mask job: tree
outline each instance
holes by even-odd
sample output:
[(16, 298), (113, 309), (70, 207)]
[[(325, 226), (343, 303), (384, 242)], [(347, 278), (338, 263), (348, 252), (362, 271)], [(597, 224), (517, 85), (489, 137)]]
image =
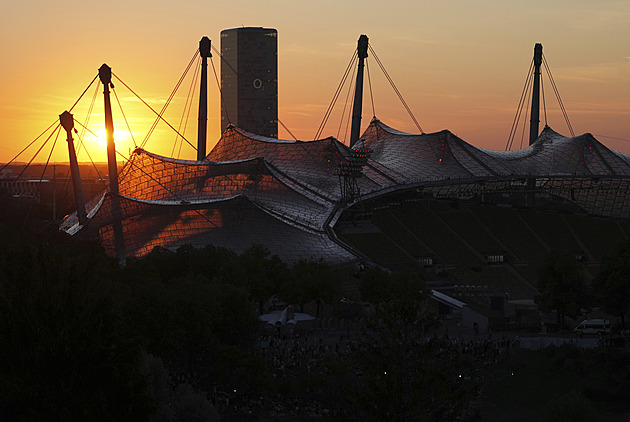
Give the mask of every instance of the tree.
[(372, 304), (376, 304), (381, 302), (385, 302), (391, 299), (392, 295), (389, 280), (389, 274), (379, 268), (375, 267), (367, 270), (361, 275), (361, 279), (360, 288), (362, 299)]
[(602, 269), (594, 281), (594, 285), (598, 296), (601, 301), (604, 310), (621, 319), (622, 328), (625, 328), (625, 316), (630, 308), (630, 242), (620, 244), (615, 255), (606, 261)]
[(467, 389), (458, 382), (459, 366), (457, 359), (443, 359), (439, 357), (441, 347), (446, 349), (450, 346), (439, 339), (426, 340), (437, 324), (435, 316), (428, 308), (423, 290), (425, 286), (422, 280), (412, 275), (398, 273), (390, 274), (378, 269), (371, 269), (362, 274), (361, 290), (362, 298), (370, 302), (374, 310), (370, 329), (360, 341), (359, 352), (354, 357), (353, 363), (361, 374), (356, 386), (349, 388), (348, 398), (353, 420), (381, 420), (396, 421), (419, 420), (454, 420), (461, 415), (468, 401), (464, 398)]
[(535, 299), (543, 310), (551, 310), (555, 309), (557, 312), (557, 322), (559, 327), (564, 327), (564, 316), (576, 316), (582, 307), (587, 305), (588, 301), (582, 271), (576, 263), (574, 255), (557, 253), (552, 252), (546, 256), (542, 266), (538, 270), (538, 289), (540, 293)]
[(119, 287), (112, 276), (117, 269), (97, 245), (91, 242), (78, 242), (61, 235), (52, 237), (22, 238), (9, 248), (0, 250), (0, 411), (3, 420), (51, 420), (146, 420), (155, 406), (146, 390), (146, 377), (140, 372), (141, 346), (139, 340), (123, 336), (123, 323), (116, 305)]
[(340, 283), (339, 276), (339, 272), (331, 269), (324, 261), (300, 260), (291, 267), (289, 282), (284, 285), (283, 293), (288, 302), (295, 304), (300, 307), (300, 312), (304, 312), (304, 306), (309, 303), (315, 300), (317, 301), (332, 302), (336, 295)]
[(254, 245), (238, 257), (238, 267), (243, 272), (242, 277), (249, 294), (251, 301), (258, 304), (258, 311), (260, 315), (264, 313), (263, 305), (272, 295), (276, 293), (280, 286), (287, 277), (287, 269), (285, 264), (275, 255), (269, 257), (270, 253), (264, 246)]

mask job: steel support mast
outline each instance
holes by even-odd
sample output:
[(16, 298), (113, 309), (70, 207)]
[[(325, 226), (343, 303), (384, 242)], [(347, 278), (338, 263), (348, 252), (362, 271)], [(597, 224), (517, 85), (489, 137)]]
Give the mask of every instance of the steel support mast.
[(111, 82), (111, 69), (108, 65), (104, 64), (99, 69), (99, 77), (104, 87), (104, 101), (105, 123), (107, 146), (108, 172), (109, 178), (109, 189), (111, 194), (117, 197), (119, 194), (116, 157), (116, 151), (114, 139), (114, 130), (109, 87), (114, 85)]
[[(540, 86), (541, 74), (542, 52), (542, 44), (536, 42), (534, 49), (534, 66), (533, 83), (532, 98), (530, 118), (530, 130), (529, 145), (531, 146), (535, 142), (539, 135), (540, 111)], [(526, 207), (533, 207), (535, 200), (536, 178), (527, 179)]]
[(211, 52), (211, 42), (209, 38), (204, 36), (199, 43), (199, 49), (202, 60), (201, 71), (201, 80), (199, 101), (198, 128), (198, 136), (197, 161), (203, 161), (206, 157), (207, 131), (207, 79), (208, 57), (212, 57)]
[(542, 44), (536, 42), (534, 49), (534, 73), (532, 97), (531, 109), (530, 132), (529, 145), (531, 145), (535, 142), (539, 135), (540, 111), (540, 84), (541, 74), (542, 52)]
[(368, 37), (365, 35), (361, 35), (358, 41), (358, 68), (356, 80), (351, 129), (350, 147), (352, 148), (358, 140), (360, 135), (362, 112), (363, 84), (364, 68), (365, 64), (364, 62), (367, 57), (368, 43)]
[(117, 257), (121, 259), (125, 256), (125, 252), (122, 225), (122, 217), (119, 192), (115, 144), (114, 139), (114, 129), (110, 97), (110, 86), (113, 88), (111, 81), (111, 69), (108, 65), (104, 64), (99, 69), (99, 77), (104, 87), (104, 102), (105, 124), (107, 143), (108, 172), (109, 178), (109, 192), (112, 209), (112, 223), (114, 235), (114, 246)]
[(68, 145), (71, 176), (72, 179), (79, 223), (82, 227), (87, 221), (87, 216), (85, 206), (77, 157), (73, 142), (72, 130), (74, 129), (74, 122), (73, 115), (67, 111), (65, 111), (59, 116), (61, 125), (65, 130), (67, 134), (67, 139)]

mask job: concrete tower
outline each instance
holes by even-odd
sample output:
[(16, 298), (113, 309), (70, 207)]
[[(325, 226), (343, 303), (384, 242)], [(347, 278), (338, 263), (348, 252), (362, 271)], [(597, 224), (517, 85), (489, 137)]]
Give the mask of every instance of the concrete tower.
[(221, 127), (222, 133), (230, 123), (252, 133), (269, 137), (278, 137), (278, 111), (277, 30), (271, 28), (253, 27), (243, 27), (225, 30), (221, 31), (221, 52), (222, 56), (221, 71), (221, 83), (224, 102), (221, 114)]

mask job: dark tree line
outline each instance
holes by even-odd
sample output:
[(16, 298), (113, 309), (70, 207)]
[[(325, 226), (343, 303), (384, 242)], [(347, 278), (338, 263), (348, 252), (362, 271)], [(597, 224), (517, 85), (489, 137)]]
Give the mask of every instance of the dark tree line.
[[(261, 247), (254, 247), (241, 254), (211, 246), (199, 249), (183, 247), (174, 252), (158, 248), (142, 259), (129, 259), (124, 266), (106, 255), (96, 242), (70, 238), (52, 228), (43, 231), (40, 223), (35, 234), (20, 230), (24, 211), (0, 206), (0, 353), (0, 414), (3, 420), (144, 420), (159, 421), (220, 419), (212, 400), (215, 389), (255, 396), (269, 392), (288, 395), (309, 394), (314, 385), (328, 392), (326, 406), (339, 410), (338, 420), (467, 420), (471, 386), (458, 382), (458, 375), (472, 364), (457, 354), (445, 358), (442, 352), (451, 346), (440, 339), (428, 343), (439, 323), (429, 309), (424, 281), (415, 276), (370, 269), (355, 275), (352, 269), (335, 269), (319, 261), (301, 261), (290, 267)], [(350, 319), (360, 316), (370, 323), (349, 354), (328, 362), (326, 374), (304, 375), (303, 384), (289, 388), (274, 379), (255, 348), (262, 330), (257, 316), (272, 295), (277, 295), (300, 310), (310, 303), (327, 304), (339, 318)], [(604, 307), (622, 318), (628, 312), (629, 247), (622, 247), (589, 288), (572, 257), (551, 256), (541, 270), (541, 304), (569, 316), (592, 303), (587, 300), (593, 290)], [(339, 287), (344, 280), (357, 276), (363, 304), (345, 300)]]
[(573, 254), (567, 254), (552, 252), (545, 257), (543, 264), (538, 270), (538, 289), (540, 294), (535, 298), (541, 309), (546, 311), (557, 310), (557, 324), (561, 329), (565, 324), (565, 317), (575, 318), (580, 315), (582, 309), (591, 305), (591, 296), (584, 279), (583, 273)]
[(215, 390), (263, 391), (274, 388), (264, 363), (254, 351), (261, 326), (256, 316), (271, 295), (280, 295), (300, 307), (314, 300), (335, 302), (340, 274), (322, 262), (302, 261), (290, 268), (262, 247), (254, 247), (241, 254), (210, 246), (202, 249), (183, 247), (174, 252), (158, 248), (142, 259), (129, 259), (124, 266), (106, 255), (97, 242), (70, 238), (45, 221), (36, 204), (15, 200), (3, 194), (0, 206), (0, 414), (2, 420), (216, 420), (219, 416), (210, 401)]
[(436, 420), (470, 420), (475, 418), (466, 413), (469, 400), (470, 386), (461, 385), (457, 381), (462, 369), (471, 370), (470, 365), (444, 358), (440, 353), (451, 345), (450, 340), (436, 337), (435, 333), (441, 324), (427, 305), (428, 297), (424, 291), (424, 282), (417, 277), (402, 273), (387, 274), (377, 269), (371, 269), (362, 276), (361, 295), (373, 308), (369, 333), (362, 341), (363, 352), (358, 357), (357, 363), (362, 375), (349, 396), (356, 416), (353, 420), (381, 421)]
[(582, 265), (577, 262), (573, 254), (550, 253), (546, 256), (543, 264), (538, 271), (538, 287), (540, 294), (535, 298), (542, 310), (557, 310), (558, 326), (562, 328), (566, 317), (578, 318), (584, 310), (598, 307), (621, 320), (621, 329), (625, 329), (626, 316), (630, 310), (630, 242), (619, 244), (614, 255), (604, 257), (601, 268), (590, 283), (585, 280)]
[[(340, 420), (354, 420), (356, 415), (367, 415), (378, 409), (375, 414), (400, 419), (437, 410), (430, 404), (449, 396), (455, 403), (451, 369), (438, 365), (420, 342), (434, 327), (434, 318), (427, 312), (421, 279), (371, 269), (360, 275), (361, 291), (364, 300), (371, 303), (371, 316), (365, 314), (364, 305), (345, 300), (338, 289), (344, 278), (353, 277), (354, 269), (334, 269), (320, 261), (301, 261), (290, 267), (258, 246), (239, 254), (212, 246), (200, 249), (185, 246), (173, 252), (158, 248), (142, 259), (129, 259), (124, 266), (106, 255), (96, 242), (71, 238), (54, 230), (30, 234), (2, 225), (0, 241), (0, 412), (3, 420), (154, 420), (218, 420), (219, 414), (212, 402), (214, 390), (238, 391), (255, 397), (266, 392), (305, 395), (309, 385), (319, 385), (330, 393), (328, 406), (346, 415)], [(303, 386), (287, 390), (274, 378), (255, 348), (262, 329), (256, 315), (271, 295), (278, 295), (299, 309), (310, 303), (325, 303), (341, 318), (370, 317), (369, 336), (363, 338), (351, 356), (330, 364), (327, 374), (310, 378), (305, 374)], [(383, 379), (380, 370), (388, 371), (389, 376)]]
[(138, 339), (125, 336), (123, 314), (117, 310), (116, 292), (125, 287), (110, 281), (115, 272), (115, 265), (92, 243), (70, 242), (62, 236), (52, 235), (30, 238), (5, 232), (2, 241), (0, 260), (0, 410), (4, 420), (67, 420), (76, 419), (111, 420), (115, 418), (126, 420), (141, 419), (149, 413), (153, 405), (146, 391), (146, 380), (141, 372), (142, 346)]
[(630, 311), (630, 242), (626, 242), (618, 246), (616, 253), (612, 256), (605, 259), (601, 270), (598, 276), (594, 281), (595, 292), (604, 310), (615, 316), (620, 318), (622, 328), (626, 329), (625, 322), (627, 313)]

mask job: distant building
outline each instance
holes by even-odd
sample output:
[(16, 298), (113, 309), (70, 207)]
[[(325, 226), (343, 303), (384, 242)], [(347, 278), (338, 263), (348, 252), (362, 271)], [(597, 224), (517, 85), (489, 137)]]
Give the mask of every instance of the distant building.
[(276, 138), (278, 134), (278, 97), (277, 30), (272, 28), (252, 27), (244, 27), (224, 30), (221, 33), (221, 52), (222, 56), (221, 73), (221, 80), (222, 92), (225, 105), (221, 109), (221, 128), (223, 132), (230, 123), (249, 132), (259, 135)]

